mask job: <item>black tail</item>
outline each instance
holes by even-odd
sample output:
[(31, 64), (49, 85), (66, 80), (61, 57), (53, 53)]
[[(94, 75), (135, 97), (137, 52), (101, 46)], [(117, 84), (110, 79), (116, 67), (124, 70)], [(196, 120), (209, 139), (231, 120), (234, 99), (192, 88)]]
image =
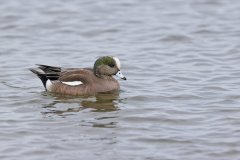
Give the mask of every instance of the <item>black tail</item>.
[(30, 71), (31, 71), (38, 76), (41, 80), (46, 90), (46, 83), (48, 79), (45, 73), (40, 72), (34, 69), (30, 69)]
[(61, 68), (59, 67), (50, 66), (46, 65), (36, 64), (38, 65), (38, 69), (40, 69), (43, 71), (39, 71), (35, 69), (32, 69), (31, 67), (30, 71), (31, 71), (38, 76), (41, 80), (46, 90), (46, 84), (47, 80), (53, 80), (51, 81), (58, 80), (59, 77), (61, 73)]
[(37, 64), (39, 69), (43, 70), (45, 73), (57, 72), (61, 72), (61, 68), (60, 67), (50, 66), (47, 65)]

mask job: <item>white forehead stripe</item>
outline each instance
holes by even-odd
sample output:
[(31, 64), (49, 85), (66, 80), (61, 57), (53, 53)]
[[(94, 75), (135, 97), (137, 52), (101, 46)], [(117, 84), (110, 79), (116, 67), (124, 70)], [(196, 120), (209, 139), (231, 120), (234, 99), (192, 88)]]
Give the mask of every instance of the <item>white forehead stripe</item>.
[(121, 68), (120, 60), (116, 57), (113, 57), (114, 61), (115, 59), (116, 64), (119, 69)]
[(73, 81), (71, 82), (62, 82), (62, 83), (67, 85), (74, 86), (84, 84), (80, 81)]

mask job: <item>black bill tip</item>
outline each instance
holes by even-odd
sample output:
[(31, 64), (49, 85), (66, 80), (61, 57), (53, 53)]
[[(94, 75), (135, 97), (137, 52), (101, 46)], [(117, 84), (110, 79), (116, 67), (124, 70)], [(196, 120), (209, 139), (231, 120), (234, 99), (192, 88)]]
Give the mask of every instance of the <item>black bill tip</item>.
[(124, 80), (127, 80), (127, 78), (125, 77), (121, 78)]

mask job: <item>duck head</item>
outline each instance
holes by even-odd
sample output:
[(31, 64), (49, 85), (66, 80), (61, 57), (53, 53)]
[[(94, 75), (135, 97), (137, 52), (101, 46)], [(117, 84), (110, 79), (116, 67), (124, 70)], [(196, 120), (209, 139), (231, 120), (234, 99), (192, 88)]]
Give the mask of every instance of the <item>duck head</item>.
[(106, 56), (102, 57), (101, 57), (96, 60), (94, 66), (94, 74), (99, 77), (105, 76), (109, 76), (116, 75), (116, 76), (122, 78), (120, 79), (126, 80), (126, 77), (122, 74), (120, 70), (121, 68), (120, 60), (116, 57)]

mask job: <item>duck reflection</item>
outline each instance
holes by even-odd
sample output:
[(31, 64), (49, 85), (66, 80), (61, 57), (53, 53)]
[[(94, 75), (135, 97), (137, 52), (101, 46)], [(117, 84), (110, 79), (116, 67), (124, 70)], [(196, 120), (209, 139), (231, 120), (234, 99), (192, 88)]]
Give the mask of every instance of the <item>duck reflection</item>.
[(82, 107), (85, 108), (92, 108), (94, 112), (109, 112), (118, 110), (118, 106), (117, 99), (119, 98), (119, 94), (117, 93), (101, 93), (96, 96), (96, 100), (95, 101), (83, 100), (81, 103)]
[[(90, 109), (91, 112), (111, 112), (119, 110), (118, 107), (118, 103), (117, 101), (119, 97), (119, 93), (102, 93), (100, 94), (99, 94), (94, 97), (71, 97), (59, 95), (55, 95), (51, 94), (55, 99), (54, 101), (49, 104), (43, 106), (43, 108), (45, 108), (48, 110), (43, 112), (43, 114), (52, 114), (65, 115), (74, 114), (74, 112), (78, 112), (86, 109)], [(49, 93), (44, 93), (45, 96), (49, 95), (47, 94)], [(65, 107), (60, 107), (63, 106)]]

